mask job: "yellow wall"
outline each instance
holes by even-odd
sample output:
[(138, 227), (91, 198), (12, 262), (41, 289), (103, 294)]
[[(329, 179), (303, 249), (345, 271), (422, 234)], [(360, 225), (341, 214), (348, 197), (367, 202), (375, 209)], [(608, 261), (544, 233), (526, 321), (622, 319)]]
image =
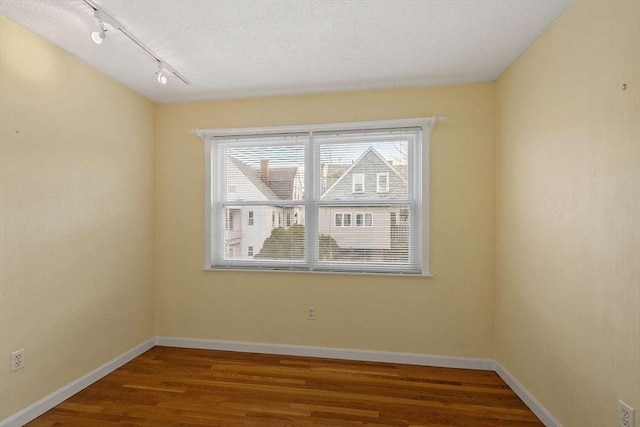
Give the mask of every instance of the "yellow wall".
[[(0, 307), (0, 421), (153, 336), (154, 154), (153, 136), (154, 105), (49, 43), (0, 16), (0, 182), (1, 186)], [(26, 349), (26, 367), (14, 373), (9, 372), (9, 353), (20, 348)]]
[[(494, 249), (495, 92), (493, 84), (472, 85), (236, 100), (158, 106), (156, 120), (157, 149), (156, 190), (156, 293), (156, 331), (158, 335), (287, 344), (489, 358), (493, 357)], [(435, 278), (415, 278), (277, 273), (203, 272), (203, 142), (196, 136), (189, 133), (190, 129), (286, 125), (388, 119), (437, 115), (447, 116), (447, 121), (438, 123), (432, 134), (431, 200), (432, 268)], [(316, 305), (317, 321), (306, 321), (307, 305)]]
[[(491, 358), (495, 357), (566, 426), (597, 427), (614, 424), (618, 397), (640, 409), (640, 3), (636, 1), (576, 2), (500, 79), (497, 85), (486, 84), (234, 100), (156, 106), (34, 35), (0, 17), (0, 280), (0, 357), (23, 346), (27, 352), (27, 368), (11, 375), (7, 363), (0, 363), (0, 420), (155, 335)], [(432, 131), (431, 168), (431, 278), (228, 272), (203, 272), (203, 143), (190, 129), (288, 125), (430, 116), (448, 116)], [(316, 305), (317, 321), (306, 321), (307, 305)]]
[[(496, 333), (497, 359), (567, 427), (599, 427), (616, 425), (618, 397), (640, 411), (640, 1), (579, 2), (572, 5), (498, 81), (498, 136), (497, 246), (498, 270)], [(621, 90), (626, 81), (628, 90)]]

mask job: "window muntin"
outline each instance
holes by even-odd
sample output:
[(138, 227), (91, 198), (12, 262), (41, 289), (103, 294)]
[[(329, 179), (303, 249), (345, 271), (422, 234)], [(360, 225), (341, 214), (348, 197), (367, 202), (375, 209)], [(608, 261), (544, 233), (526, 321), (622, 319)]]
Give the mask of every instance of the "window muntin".
[(253, 226), (254, 224), (254, 211), (249, 211), (248, 214), (248, 226)]
[[(271, 171), (269, 165), (279, 166), (286, 160), (296, 165), (300, 174), (298, 186), (288, 196), (275, 199), (242, 197), (242, 185), (236, 183), (237, 194), (225, 194), (230, 174), (223, 168), (211, 167), (211, 222), (212, 240), (208, 246), (212, 267), (269, 268), (295, 268), (317, 271), (354, 271), (424, 273), (426, 265), (421, 218), (423, 214), (421, 174), (422, 150), (428, 141), (429, 125), (421, 128), (374, 130), (316, 131), (260, 136), (249, 133), (245, 136), (215, 136), (207, 142), (212, 154), (211, 166), (223, 164), (230, 152), (246, 155), (242, 162), (250, 165), (255, 181)], [(288, 236), (289, 242), (297, 238), (303, 249), (297, 253), (260, 259), (258, 249), (254, 247), (254, 260), (227, 259), (220, 247), (224, 244), (218, 213), (229, 207), (245, 207), (252, 204), (270, 208), (272, 230), (294, 228), (300, 223), (298, 237)], [(339, 190), (340, 179), (350, 184), (348, 193)], [(265, 153), (289, 152), (278, 161), (277, 156), (267, 157)], [(287, 216), (287, 209), (294, 205), (298, 205), (298, 212)], [(397, 218), (395, 228), (403, 226), (406, 231), (391, 229), (393, 217)], [(384, 188), (385, 177), (388, 193), (378, 193), (380, 185)], [(400, 224), (401, 208), (407, 224)], [(353, 193), (353, 180), (361, 192)], [(265, 156), (270, 161), (268, 167), (262, 164)], [(296, 246), (288, 243), (289, 253)], [(276, 213), (278, 217), (278, 227), (274, 227)], [(265, 223), (256, 211), (255, 218)], [(351, 212), (344, 212), (344, 207), (351, 208)], [(300, 160), (291, 162), (291, 158), (296, 157)], [(336, 229), (336, 234), (325, 228)], [(384, 173), (380, 168), (389, 168)]]

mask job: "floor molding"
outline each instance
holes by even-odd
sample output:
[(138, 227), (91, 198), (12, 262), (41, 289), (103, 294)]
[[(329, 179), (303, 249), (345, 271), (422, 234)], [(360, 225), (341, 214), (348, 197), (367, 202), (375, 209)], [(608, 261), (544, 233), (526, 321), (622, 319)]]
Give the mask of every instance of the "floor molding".
[(120, 355), (110, 361), (43, 398), (22, 410), (0, 422), (0, 427), (20, 427), (36, 418), (57, 405), (125, 364), (155, 346), (155, 338), (152, 338)]
[(503, 380), (542, 422), (547, 427), (563, 427), (561, 423), (528, 391), (515, 377), (500, 364), (496, 361), (495, 366), (495, 371)]
[(228, 341), (170, 337), (156, 337), (156, 345), (161, 346), (230, 351), (298, 356), (316, 357), (363, 361), (409, 364), (414, 365), (486, 370), (494, 370), (495, 362), (491, 359), (440, 356), (420, 354), (334, 348), (276, 344)]

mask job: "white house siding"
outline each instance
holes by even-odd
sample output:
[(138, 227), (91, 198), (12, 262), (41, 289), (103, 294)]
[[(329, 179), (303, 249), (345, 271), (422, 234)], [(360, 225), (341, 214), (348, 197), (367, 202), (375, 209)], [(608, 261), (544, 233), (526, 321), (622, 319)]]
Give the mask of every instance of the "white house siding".
[[(274, 211), (277, 217), (278, 208), (274, 208), (270, 206), (245, 206), (243, 209), (243, 222), (244, 232), (241, 244), (242, 250), (242, 258), (254, 258), (248, 255), (248, 248), (253, 245), (253, 255), (258, 254), (262, 248), (264, 241), (271, 235), (272, 225), (271, 215)], [(249, 212), (253, 210), (254, 220), (254, 226), (249, 226)]]
[[(323, 207), (319, 209), (319, 233), (333, 237), (338, 245), (342, 249), (391, 249), (390, 230), (390, 208), (385, 206), (367, 207), (359, 206), (355, 207), (347, 206), (341, 206), (339, 207)], [(372, 226), (368, 227), (364, 226), (360, 227), (355, 227), (355, 214), (360, 212), (365, 213), (372, 213), (373, 217)], [(335, 227), (334, 218), (336, 213), (352, 213), (352, 223), (350, 227)]]

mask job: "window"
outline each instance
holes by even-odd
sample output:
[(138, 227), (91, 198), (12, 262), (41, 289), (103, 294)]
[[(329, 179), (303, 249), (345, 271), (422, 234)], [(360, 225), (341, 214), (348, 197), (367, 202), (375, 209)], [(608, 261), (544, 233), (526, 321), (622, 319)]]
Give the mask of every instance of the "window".
[(335, 216), (335, 223), (334, 223), (336, 227), (350, 227), (352, 224), (352, 214), (350, 213), (336, 213)]
[(389, 173), (377, 173), (376, 176), (377, 185), (376, 186), (377, 190), (375, 190), (379, 193), (385, 193), (389, 192)]
[(349, 227), (352, 225), (352, 221), (351, 220), (352, 216), (351, 213), (344, 213), (343, 216), (343, 226), (345, 227)]
[(364, 174), (362, 173), (353, 173), (352, 178), (353, 185), (352, 188), (352, 192), (355, 193), (363, 193), (365, 190), (364, 185)]
[(373, 219), (373, 214), (371, 213), (356, 213), (355, 216), (355, 226), (358, 227), (362, 227), (364, 226), (371, 227), (373, 222), (372, 217)]
[[(428, 274), (428, 187), (422, 177), (428, 178), (428, 143), (433, 119), (407, 119), (407, 120), (251, 129), (209, 130), (198, 132), (205, 140), (208, 154), (206, 189), (207, 207), (205, 268), (272, 269), (385, 273)], [(246, 212), (249, 225), (271, 216), (271, 227), (254, 227), (234, 230)], [(247, 258), (239, 256), (235, 247), (248, 247)], [(236, 192), (229, 191), (235, 185)]]
[(373, 226), (373, 214), (371, 213), (365, 213), (365, 218), (364, 216), (365, 222), (365, 226), (369, 227)]

